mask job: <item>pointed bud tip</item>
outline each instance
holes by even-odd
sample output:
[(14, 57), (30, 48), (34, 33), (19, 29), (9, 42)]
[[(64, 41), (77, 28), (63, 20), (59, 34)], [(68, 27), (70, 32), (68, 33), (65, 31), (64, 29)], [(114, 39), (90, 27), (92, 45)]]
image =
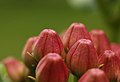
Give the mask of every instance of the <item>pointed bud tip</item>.
[(72, 24), (71, 24), (65, 33), (62, 40), (65, 48), (67, 52), (79, 39), (87, 39), (91, 40), (91, 38), (88, 31), (87, 30), (84, 24), (80, 23), (74, 23)]
[(105, 72), (97, 68), (93, 68), (89, 70), (93, 75), (97, 75), (97, 76), (105, 74), (103, 73)]
[(80, 38), (79, 43), (84, 44), (89, 44), (87, 45), (91, 44), (91, 40), (85, 39), (81, 39)]
[(111, 43), (111, 49), (116, 52), (119, 50), (120, 50), (120, 44), (115, 43)]
[(104, 72), (104, 71), (101, 70), (97, 68), (94, 68), (90, 69), (80, 78), (78, 82), (109, 82), (109, 81)]
[(77, 23), (72, 23), (71, 26), (72, 27), (84, 28), (86, 28), (84, 24), (83, 23), (79, 23), (75, 22)]
[(97, 30), (93, 30), (89, 33), (91, 33), (95, 35), (101, 35), (105, 34), (103, 30), (101, 30), (95, 29)]
[(48, 58), (55, 62), (56, 61), (60, 60), (61, 58), (61, 56), (59, 54), (55, 53), (49, 53), (48, 56)]
[(33, 50), (33, 54), (35, 58), (39, 61), (40, 60), (46, 55), (49, 53), (57, 53), (63, 57), (64, 55), (63, 56), (64, 48), (63, 44), (58, 34), (56, 34), (58, 33), (51, 29), (45, 29), (42, 31), (41, 32), (38, 37), (37, 41), (34, 43)]
[[(45, 29), (41, 32), (50, 34), (55, 33), (56, 35), (56, 31), (55, 31), (51, 29)], [(41, 34), (41, 33), (40, 32), (40, 34)]]
[(101, 56), (99, 55), (103, 54), (104, 51), (110, 49), (111, 49), (110, 43), (108, 38), (104, 31), (102, 30), (92, 30), (90, 33), (91, 38), (94, 44), (94, 46), (96, 49), (98, 56)]

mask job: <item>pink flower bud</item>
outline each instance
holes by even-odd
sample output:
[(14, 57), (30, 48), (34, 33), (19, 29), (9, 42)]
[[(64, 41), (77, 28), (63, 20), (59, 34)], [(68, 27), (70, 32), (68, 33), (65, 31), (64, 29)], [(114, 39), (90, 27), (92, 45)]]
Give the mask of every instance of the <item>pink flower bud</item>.
[(27, 67), (31, 68), (30, 69), (34, 67), (31, 65), (36, 65), (35, 59), (31, 56), (30, 57), (30, 53), (32, 56), (32, 49), (33, 45), (37, 39), (37, 37), (30, 37), (27, 41), (25, 45), (22, 53), (22, 57)]
[(100, 55), (106, 50), (111, 49), (109, 40), (108, 39), (105, 33), (103, 32), (105, 31), (99, 30), (93, 30), (90, 32), (91, 38), (93, 41), (95, 47), (97, 51), (98, 55)]
[(21, 62), (12, 57), (10, 57), (6, 58), (3, 62), (5, 64), (8, 75), (13, 82), (25, 82), (25, 80), (27, 77), (29, 71), (28, 70), (25, 65)]
[(120, 49), (120, 44), (112, 43), (111, 45), (111, 49), (116, 52)]
[(114, 43), (111, 44), (111, 48), (118, 56), (119, 58), (120, 56), (120, 44)]
[(60, 38), (58, 34), (53, 30), (49, 29), (46, 29), (42, 31), (38, 37), (38, 38), (34, 45), (33, 50), (33, 54), (35, 58), (39, 61), (41, 58), (49, 53), (57, 53), (61, 55), (62, 57), (64, 52), (64, 47)]
[(70, 25), (70, 26), (65, 33), (63, 37), (63, 42), (64, 46), (67, 51), (80, 39), (90, 39), (91, 40), (90, 36), (84, 24), (80, 23), (74, 23)]
[(89, 70), (79, 79), (79, 81), (77, 82), (109, 82), (109, 81), (105, 73), (103, 73), (105, 72), (101, 70), (96, 68), (94, 68)]
[(59, 54), (55, 53), (49, 53), (49, 54), (45, 56), (40, 60), (36, 69), (36, 76), (37, 82), (67, 82), (69, 75), (68, 69), (67, 68), (63, 60), (60, 56)]
[(102, 66), (101, 68), (106, 74), (110, 80), (116, 80), (118, 78), (118, 74), (120, 74), (120, 66), (119, 61), (120, 63), (120, 57), (119, 59), (118, 55), (114, 54), (116, 53), (110, 50), (105, 50), (103, 54), (103, 56), (102, 54), (99, 60), (99, 65), (102, 64), (103, 64), (103, 68)]
[(71, 48), (68, 53), (66, 57), (66, 62), (68, 67), (71, 71), (71, 72), (79, 77), (85, 72), (89, 69), (92, 68), (97, 67), (98, 61), (98, 57), (95, 49), (92, 42), (90, 41), (92, 40), (83, 39), (81, 39), (77, 41)]

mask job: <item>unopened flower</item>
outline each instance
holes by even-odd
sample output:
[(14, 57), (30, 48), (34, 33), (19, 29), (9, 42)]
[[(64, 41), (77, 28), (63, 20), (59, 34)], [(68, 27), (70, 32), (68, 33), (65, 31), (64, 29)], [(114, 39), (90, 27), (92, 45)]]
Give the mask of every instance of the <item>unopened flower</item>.
[(36, 69), (36, 78), (37, 82), (67, 82), (69, 75), (69, 73), (67, 67), (64, 62), (60, 55), (56, 53), (49, 53), (49, 54), (45, 56), (40, 60)]
[(111, 49), (116, 52), (120, 49), (120, 44), (114, 43), (111, 44)]
[(104, 31), (100, 30), (93, 30), (90, 32), (91, 38), (97, 51), (98, 55), (100, 55), (106, 50), (111, 49), (110, 43)]
[(66, 51), (67, 51), (80, 39), (91, 39), (89, 34), (84, 24), (80, 23), (74, 23), (70, 25), (70, 26), (65, 33), (62, 40)]
[(32, 49), (33, 45), (37, 39), (37, 37), (30, 37), (27, 41), (24, 47), (22, 54), (23, 61), (25, 62), (26, 66), (30, 68), (31, 70), (32, 68), (34, 67), (32, 66), (37, 64), (36, 61), (32, 56)]
[(120, 62), (119, 64), (120, 60), (120, 59), (116, 53), (110, 50), (105, 50), (103, 54), (103, 56), (102, 54), (100, 58), (99, 59), (99, 65), (103, 64), (103, 66), (101, 68), (106, 74), (111, 81), (119, 79), (118, 78), (118, 74), (120, 74)]
[(29, 71), (28, 70), (25, 65), (21, 62), (12, 57), (7, 57), (9, 58), (6, 58), (3, 62), (5, 65), (8, 75), (13, 82), (25, 82), (25, 80), (27, 77)]
[(120, 44), (114, 43), (111, 44), (111, 48), (118, 56), (119, 58), (120, 56)]
[(85, 72), (89, 69), (92, 68), (97, 67), (98, 62), (98, 58), (97, 53), (91, 40), (85, 39), (81, 39), (77, 41), (71, 48), (68, 53), (66, 57), (66, 62), (68, 67), (71, 71), (71, 72), (79, 77)]
[(38, 38), (33, 47), (33, 54), (34, 56), (38, 61), (43, 57), (49, 53), (57, 53), (61, 55), (62, 57), (64, 52), (64, 47), (62, 42), (58, 34), (53, 30), (50, 29), (46, 29), (42, 31), (38, 37)]
[(109, 81), (105, 73), (103, 73), (105, 72), (101, 70), (96, 68), (92, 68), (94, 69), (89, 69), (79, 80), (78, 82), (109, 82)]

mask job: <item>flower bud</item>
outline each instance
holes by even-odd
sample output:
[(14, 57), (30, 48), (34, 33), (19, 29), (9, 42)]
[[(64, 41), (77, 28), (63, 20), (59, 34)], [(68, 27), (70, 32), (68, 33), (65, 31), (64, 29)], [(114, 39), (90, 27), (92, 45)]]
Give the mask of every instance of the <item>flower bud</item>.
[(112, 51), (114, 51), (118, 56), (119, 58), (120, 56), (120, 44), (114, 43), (112, 43), (111, 46)]
[(106, 74), (111, 81), (116, 80), (117, 80), (118, 76), (119, 73), (120, 75), (120, 66), (119, 61), (120, 63), (120, 58), (115, 54), (116, 53), (110, 50), (105, 50), (103, 54), (103, 56), (102, 54), (100, 58), (99, 59), (99, 65), (103, 64), (103, 66), (101, 68)]
[(120, 48), (120, 44), (112, 43), (111, 45), (111, 49), (115, 52), (117, 52)]
[(81, 39), (77, 41), (71, 48), (68, 53), (66, 57), (66, 62), (68, 67), (71, 71), (71, 72), (79, 77), (85, 72), (89, 69), (92, 68), (97, 67), (98, 61), (98, 57), (95, 49), (92, 42), (90, 41), (92, 40), (83, 39)]
[(105, 31), (99, 30), (93, 30), (90, 32), (91, 38), (97, 51), (97, 54), (100, 55), (106, 50), (111, 49), (109, 40), (108, 39), (105, 33), (103, 32)]
[(79, 81), (77, 82), (109, 82), (108, 78), (107, 77), (104, 72), (104, 71), (101, 70), (96, 68), (94, 68), (89, 70), (79, 79)]
[(60, 38), (58, 34), (53, 30), (49, 29), (46, 29), (42, 31), (38, 37), (38, 38), (34, 45), (33, 50), (33, 54), (35, 58), (39, 61), (41, 58), (49, 53), (57, 53), (61, 55), (63, 55), (64, 51), (64, 47)]
[(67, 68), (63, 60), (60, 56), (59, 54), (55, 53), (49, 53), (49, 54), (45, 56), (40, 60), (36, 69), (36, 76), (37, 82), (67, 82), (69, 75), (68, 69)]
[(91, 40), (90, 36), (84, 24), (80, 23), (74, 23), (70, 25), (70, 26), (65, 33), (62, 40), (66, 51), (67, 51), (80, 39), (90, 39)]
[(35, 59), (29, 54), (32, 54), (32, 49), (33, 45), (37, 39), (37, 37), (30, 37), (27, 41), (25, 45), (22, 53), (22, 57), (27, 67), (31, 69), (32, 67), (33, 69), (33, 65), (36, 65)]
[(25, 80), (27, 77), (29, 71), (28, 70), (25, 65), (21, 62), (12, 57), (7, 57), (9, 58), (6, 58), (3, 62), (5, 65), (8, 75), (13, 82), (25, 82)]

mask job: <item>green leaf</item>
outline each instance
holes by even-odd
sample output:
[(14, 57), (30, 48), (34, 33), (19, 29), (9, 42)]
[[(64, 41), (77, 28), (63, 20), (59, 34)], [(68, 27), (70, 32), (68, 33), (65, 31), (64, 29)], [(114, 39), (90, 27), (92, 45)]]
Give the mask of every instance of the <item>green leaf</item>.
[(3, 82), (1, 77), (1, 73), (0, 76), (0, 82)]
[(74, 82), (74, 76), (71, 72), (68, 80), (68, 82)]
[(0, 63), (0, 82), (11, 82), (11, 81), (8, 76), (7, 73), (5, 65), (2, 63)]

